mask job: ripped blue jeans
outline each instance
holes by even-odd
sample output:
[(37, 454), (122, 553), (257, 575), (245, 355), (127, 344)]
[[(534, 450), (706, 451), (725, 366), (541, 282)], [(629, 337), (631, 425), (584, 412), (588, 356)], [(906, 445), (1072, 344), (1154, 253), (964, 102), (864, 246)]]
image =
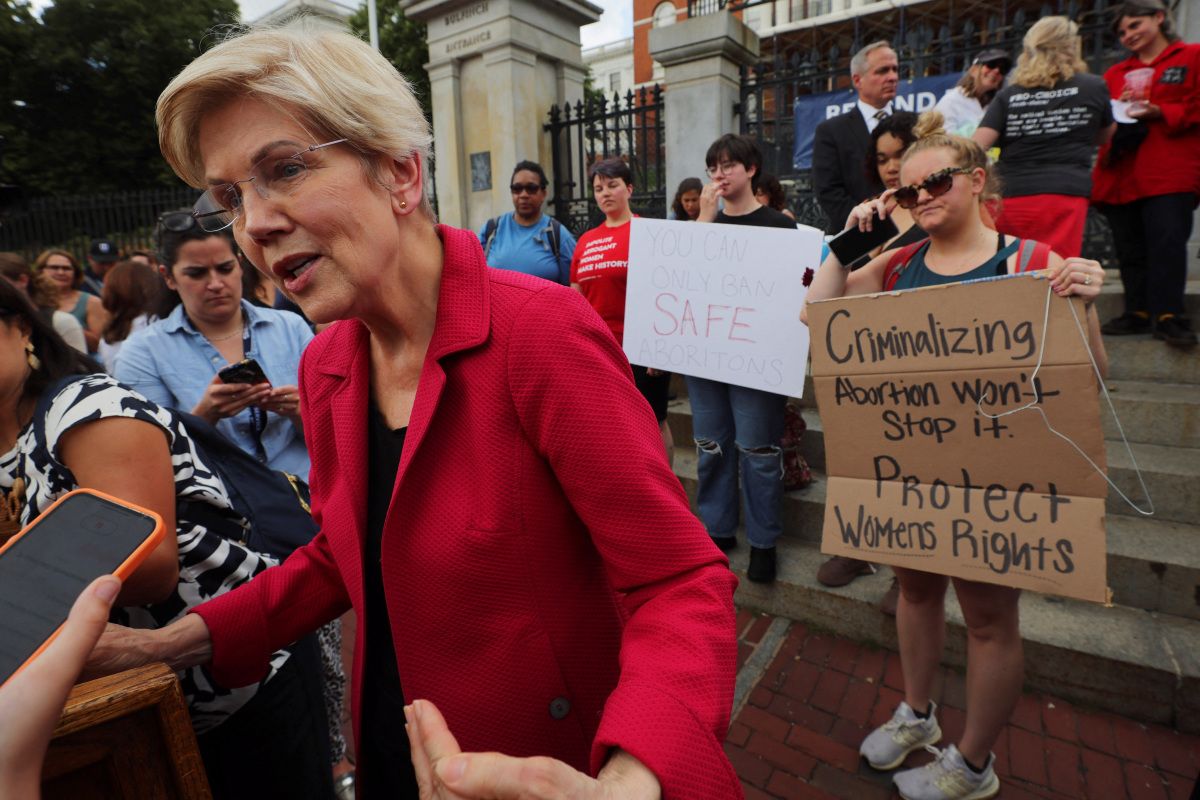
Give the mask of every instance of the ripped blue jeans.
[(786, 397), (780, 395), (689, 376), (686, 380), (692, 410), (694, 435), (698, 452), (698, 484), (697, 504), (700, 518), (713, 538), (735, 536), (739, 518), (739, 471), (741, 496), (744, 500), (744, 522), (748, 541), (753, 547), (772, 548), (781, 531), (780, 508), (783, 492), (782, 452), (779, 443), (783, 434)]

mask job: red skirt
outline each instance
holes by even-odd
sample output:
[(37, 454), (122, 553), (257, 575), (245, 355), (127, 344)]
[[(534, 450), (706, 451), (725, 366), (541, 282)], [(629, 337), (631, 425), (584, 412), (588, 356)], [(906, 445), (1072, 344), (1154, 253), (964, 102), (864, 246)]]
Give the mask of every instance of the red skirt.
[(1083, 236), (1089, 202), (1088, 198), (1056, 194), (1039, 194), (1004, 199), (999, 213), (996, 218), (996, 229), (1002, 233), (1047, 243), (1054, 252), (1065, 258), (1081, 255)]

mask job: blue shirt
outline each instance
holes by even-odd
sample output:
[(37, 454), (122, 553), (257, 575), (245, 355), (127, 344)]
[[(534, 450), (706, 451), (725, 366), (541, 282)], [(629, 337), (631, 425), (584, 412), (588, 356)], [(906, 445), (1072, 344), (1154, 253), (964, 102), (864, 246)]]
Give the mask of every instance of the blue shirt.
[[(115, 378), (157, 404), (189, 412), (194, 408), (217, 373), (227, 362), (204, 336), (195, 329), (179, 304), (170, 315), (131, 335), (118, 353), (113, 373)], [(254, 306), (243, 300), (242, 305), (252, 341), (245, 357), (256, 359), (274, 386), (298, 385), (298, 368), (301, 355), (314, 335), (302, 319), (293, 313)], [(271, 468), (292, 473), (307, 481), (310, 462), (301, 431), (288, 418), (267, 412), (267, 423), (260, 439)], [(219, 421), (216, 427), (247, 453), (257, 456), (257, 435), (252, 412), (246, 409), (236, 415)]]
[(484, 235), (487, 224), (479, 233), (480, 243), (486, 248), (487, 262), (490, 267), (522, 272), (564, 285), (569, 285), (570, 266), (576, 244), (576, 240), (565, 226), (559, 226), (559, 250), (557, 254), (551, 252), (551, 218), (543, 214), (534, 225), (524, 226), (517, 222), (513, 211), (499, 216), (496, 232), (489, 250)]

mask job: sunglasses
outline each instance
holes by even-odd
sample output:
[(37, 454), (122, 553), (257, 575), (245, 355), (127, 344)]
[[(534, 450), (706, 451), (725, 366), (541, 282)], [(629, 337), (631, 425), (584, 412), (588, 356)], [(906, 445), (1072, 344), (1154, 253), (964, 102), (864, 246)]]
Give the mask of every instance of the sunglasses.
[(999, 61), (981, 62), (982, 66), (999, 71), (1003, 77), (1008, 73), (1009, 66), (1007, 62), (997, 60)]
[(522, 184), (514, 184), (510, 185), (511, 192), (515, 195), (525, 194), (534, 195), (543, 189), (542, 185), (534, 183), (526, 183)]
[(189, 231), (197, 225), (197, 220), (192, 211), (173, 211), (162, 214), (158, 219), (159, 225), (165, 230), (178, 233)]
[(923, 188), (931, 198), (937, 198), (949, 192), (953, 185), (954, 176), (961, 174), (966, 175), (974, 172), (974, 168), (956, 167), (951, 167), (932, 173), (919, 183), (900, 187), (894, 191), (893, 196), (899, 206), (905, 209), (911, 209), (917, 206), (919, 199), (920, 192)]

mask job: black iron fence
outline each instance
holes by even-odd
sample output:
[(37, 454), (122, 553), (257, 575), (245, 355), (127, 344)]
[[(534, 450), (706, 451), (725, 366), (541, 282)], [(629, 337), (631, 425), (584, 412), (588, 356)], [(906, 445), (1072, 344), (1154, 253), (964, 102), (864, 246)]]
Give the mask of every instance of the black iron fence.
[(602, 216), (594, 202), (587, 173), (591, 164), (604, 158), (620, 157), (630, 165), (634, 183), (633, 211), (643, 216), (663, 217), (666, 209), (666, 180), (665, 139), (663, 133), (663, 91), (657, 85), (628, 91), (623, 98), (616, 94), (611, 97), (599, 96), (551, 108), (545, 129), (551, 135), (553, 181), (553, 215), (577, 235), (599, 223)]
[(0, 216), (0, 251), (16, 251), (31, 260), (45, 248), (61, 248), (73, 252), (82, 262), (92, 239), (104, 237), (113, 240), (123, 252), (153, 246), (153, 234), (158, 216), (163, 212), (183, 207), (191, 207), (199, 192), (186, 186), (99, 195), (45, 197), (33, 199), (10, 208)]
[[(881, 39), (891, 41), (898, 54), (902, 79), (963, 72), (983, 47), (997, 47), (1017, 55), (1025, 32), (1040, 17), (1061, 13), (1079, 22), (1085, 58), (1092, 72), (1098, 74), (1125, 55), (1110, 30), (1108, 12), (1113, 0), (1010, 0), (994, 3), (964, 3), (959, 0), (941, 0), (917, 6), (893, 8), (770, 38), (763, 43), (772, 50), (770, 59), (742, 69), (739, 111), (742, 132), (757, 137), (764, 152), (764, 171), (777, 175), (787, 189), (789, 204), (801, 222), (819, 227), (825, 226), (825, 218), (814, 198), (810, 172), (793, 167), (795, 133), (794, 104), (798, 97), (828, 92), (849, 86), (849, 57), (866, 43)], [(1112, 246), (1107, 226), (1097, 214), (1091, 214), (1085, 234), (1084, 252), (1103, 261), (1111, 260)]]

